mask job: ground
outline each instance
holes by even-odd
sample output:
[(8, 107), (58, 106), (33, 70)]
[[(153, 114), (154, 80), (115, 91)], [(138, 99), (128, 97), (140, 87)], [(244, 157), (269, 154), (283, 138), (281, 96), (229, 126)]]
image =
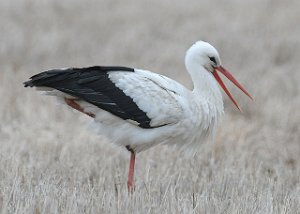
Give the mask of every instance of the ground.
[[(0, 5), (0, 95), (1, 99), (0, 112), (0, 213), (300, 213), (300, 83), (299, 61), (300, 55), (299, 1), (294, 0), (282, 1), (277, 0), (181, 1), (148, 1), (144, 0), (114, 1), (47, 0), (41, 1), (1, 0)], [(225, 114), (218, 130), (215, 142), (202, 147), (194, 158), (171, 147), (159, 146), (137, 155), (136, 171), (136, 192), (128, 197), (126, 185), (129, 156), (123, 149), (112, 147), (108, 140), (96, 135), (86, 128), (91, 118), (56, 104), (55, 99), (39, 95), (35, 90), (23, 88), (22, 83), (32, 75), (51, 68), (97, 65), (121, 65), (147, 69), (169, 76), (192, 89), (192, 84), (185, 70), (183, 60), (186, 49), (198, 39), (207, 40), (218, 49), (223, 63), (249, 91), (254, 97), (253, 103), (226, 80), (228, 86), (242, 107), (243, 113), (238, 112), (225, 95)]]

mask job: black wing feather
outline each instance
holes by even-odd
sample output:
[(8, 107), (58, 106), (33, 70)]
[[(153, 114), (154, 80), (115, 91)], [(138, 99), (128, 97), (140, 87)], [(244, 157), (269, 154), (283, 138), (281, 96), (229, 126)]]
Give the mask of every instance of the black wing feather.
[(80, 68), (76, 68), (51, 70), (40, 73), (31, 77), (31, 80), (24, 83), (24, 87), (32, 86), (41, 87), (50, 87), (86, 101), (123, 119), (130, 119), (137, 122), (141, 128), (157, 128), (150, 126), (151, 120), (136, 104), (131, 97), (128, 96), (110, 80), (108, 72), (114, 71), (135, 72), (132, 68), (113, 66), (109, 67), (101, 66), (92, 66), (94, 67)]

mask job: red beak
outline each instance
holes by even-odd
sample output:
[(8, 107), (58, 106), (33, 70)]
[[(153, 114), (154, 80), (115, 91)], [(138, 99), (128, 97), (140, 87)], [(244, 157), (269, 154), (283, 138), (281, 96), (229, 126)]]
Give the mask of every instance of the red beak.
[(251, 99), (253, 100), (253, 98), (251, 96), (237, 80), (233, 77), (231, 73), (221, 66), (217, 67), (215, 67), (213, 74), (215, 78), (220, 85), (231, 100), (237, 108), (241, 111), (241, 110), (237, 103), (228, 90), (218, 74), (217, 71), (219, 71), (224, 75), (233, 83), (241, 90)]

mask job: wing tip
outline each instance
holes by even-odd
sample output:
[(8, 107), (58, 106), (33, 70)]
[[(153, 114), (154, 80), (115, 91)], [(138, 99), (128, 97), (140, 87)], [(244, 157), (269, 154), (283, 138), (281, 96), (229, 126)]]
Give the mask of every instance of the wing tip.
[(28, 80), (30, 81), (23, 82), (23, 86), (26, 87), (32, 87), (36, 85), (34, 85), (32, 80)]

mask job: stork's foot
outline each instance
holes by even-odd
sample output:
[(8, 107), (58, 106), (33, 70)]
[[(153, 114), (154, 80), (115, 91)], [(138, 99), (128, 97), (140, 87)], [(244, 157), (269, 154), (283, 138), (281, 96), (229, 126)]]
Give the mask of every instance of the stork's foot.
[(135, 186), (133, 182), (128, 182), (130, 181), (127, 182), (128, 192), (129, 194), (133, 194), (133, 193), (135, 190)]

